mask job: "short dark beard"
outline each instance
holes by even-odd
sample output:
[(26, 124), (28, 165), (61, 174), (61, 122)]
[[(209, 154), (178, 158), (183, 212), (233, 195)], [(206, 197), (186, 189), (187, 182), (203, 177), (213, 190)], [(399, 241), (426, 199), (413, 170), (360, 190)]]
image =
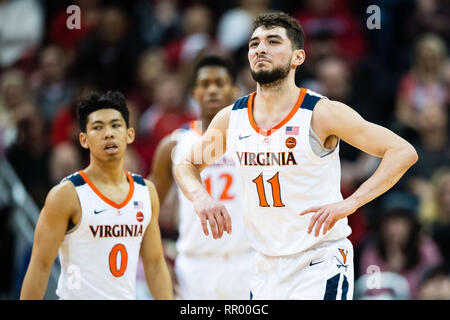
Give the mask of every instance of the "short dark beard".
[(254, 72), (256, 71), (251, 70), (251, 74), (254, 80), (258, 83), (262, 85), (267, 85), (273, 83), (279, 82), (281, 80), (285, 79), (289, 73), (290, 69), (290, 65), (284, 66), (286, 67), (281, 66), (273, 69), (274, 70), (268, 71), (263, 70)]

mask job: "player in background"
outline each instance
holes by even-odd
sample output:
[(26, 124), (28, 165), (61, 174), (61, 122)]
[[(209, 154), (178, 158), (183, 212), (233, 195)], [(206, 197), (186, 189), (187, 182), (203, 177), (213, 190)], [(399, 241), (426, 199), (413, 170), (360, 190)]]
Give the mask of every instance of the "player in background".
[[(345, 104), (330, 100), (305, 88), (298, 88), (295, 83), (295, 71), (306, 59), (303, 30), (296, 20), (283, 12), (261, 14), (254, 20), (252, 36), (249, 40), (248, 58), (252, 75), (257, 83), (256, 92), (241, 98), (218, 113), (201, 139), (175, 168), (175, 177), (187, 198), (193, 202), (205, 235), (211, 233), (215, 239), (232, 230), (230, 215), (222, 204), (210, 196), (198, 177), (200, 172), (227, 151), (233, 156), (240, 170), (243, 189), (245, 229), (251, 245), (258, 252), (253, 267), (251, 290), (254, 299), (351, 299), (353, 295), (353, 249), (348, 237), (351, 232), (346, 217), (391, 188), (418, 159), (416, 151), (407, 141), (385, 128), (367, 121)], [(349, 198), (343, 199), (340, 190), (339, 139), (361, 150), (382, 159), (376, 171)], [(213, 155), (209, 157), (194, 158), (199, 152)]]
[(124, 159), (127, 146), (134, 141), (135, 134), (134, 129), (129, 127), (129, 111), (122, 93), (110, 91), (103, 95), (92, 93), (81, 101), (77, 109), (81, 131), (79, 138), (81, 146), (90, 150), (90, 162), (88, 167), (67, 177), (50, 191), (36, 225), (31, 260), (21, 289), (21, 299), (42, 299), (45, 293), (51, 268), (58, 253), (61, 264), (61, 272), (56, 293), (60, 299), (68, 300), (111, 299), (135, 299), (136, 271), (139, 254), (143, 260), (148, 287), (156, 299), (173, 299), (172, 285), (168, 269), (164, 258), (158, 222), (159, 200), (154, 185), (140, 176), (124, 171)]
[[(231, 157), (224, 155), (203, 171), (200, 178), (209, 195), (224, 205), (232, 216), (235, 223), (234, 233), (217, 240), (206, 237), (203, 233), (192, 204), (177, 187), (179, 226), (176, 244), (177, 254), (175, 262), (176, 290), (176, 299), (248, 299), (251, 261), (253, 253), (245, 237), (242, 220), (243, 208), (238, 171)], [(153, 162), (150, 178), (155, 185), (162, 204), (170, 189), (174, 184), (173, 167), (202, 135), (215, 115), (237, 97), (238, 90), (234, 83), (234, 73), (227, 61), (217, 56), (204, 56), (198, 60), (194, 68), (192, 86), (192, 93), (201, 110), (200, 121), (194, 121), (163, 139), (157, 148)]]

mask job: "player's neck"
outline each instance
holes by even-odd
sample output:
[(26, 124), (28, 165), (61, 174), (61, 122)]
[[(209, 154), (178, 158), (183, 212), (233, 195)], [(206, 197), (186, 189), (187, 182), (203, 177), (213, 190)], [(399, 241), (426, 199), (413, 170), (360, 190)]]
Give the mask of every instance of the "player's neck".
[(126, 181), (126, 176), (124, 172), (124, 160), (120, 160), (120, 162), (100, 163), (94, 159), (91, 158), (91, 161), (88, 167), (84, 171), (92, 181), (96, 181), (101, 183), (108, 184), (118, 185)]
[(276, 83), (265, 85), (257, 84), (256, 98), (254, 105), (261, 111), (265, 113), (278, 113), (282, 111), (287, 108), (292, 108), (295, 104), (298, 98), (300, 88), (295, 85), (295, 80), (289, 76), (284, 79)]
[(201, 118), (202, 128), (203, 134), (209, 126), (212, 120), (213, 119), (211, 119), (207, 117), (202, 115)]

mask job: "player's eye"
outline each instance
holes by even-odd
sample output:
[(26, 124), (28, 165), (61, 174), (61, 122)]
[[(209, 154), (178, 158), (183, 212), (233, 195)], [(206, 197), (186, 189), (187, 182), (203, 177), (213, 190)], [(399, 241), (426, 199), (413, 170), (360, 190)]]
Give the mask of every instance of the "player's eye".
[(251, 42), (249, 45), (250, 48), (256, 48), (258, 45), (258, 43), (256, 42)]

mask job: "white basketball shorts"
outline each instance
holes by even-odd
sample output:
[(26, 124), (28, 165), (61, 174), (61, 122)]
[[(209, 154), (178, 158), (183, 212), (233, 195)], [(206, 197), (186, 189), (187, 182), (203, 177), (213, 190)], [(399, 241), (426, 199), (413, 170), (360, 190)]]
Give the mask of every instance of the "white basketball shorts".
[(252, 279), (250, 283), (251, 291), (251, 299), (260, 300), (349, 300), (353, 299), (354, 278), (353, 255), (353, 247), (350, 241), (347, 238), (333, 242), (328, 242), (310, 250), (293, 255), (273, 257), (256, 253), (254, 262)]
[(240, 255), (220, 256), (196, 256), (181, 254), (178, 255), (175, 261), (175, 272), (178, 284), (175, 287), (175, 298), (179, 300), (248, 300), (249, 298), (252, 261), (254, 256), (254, 251)]

